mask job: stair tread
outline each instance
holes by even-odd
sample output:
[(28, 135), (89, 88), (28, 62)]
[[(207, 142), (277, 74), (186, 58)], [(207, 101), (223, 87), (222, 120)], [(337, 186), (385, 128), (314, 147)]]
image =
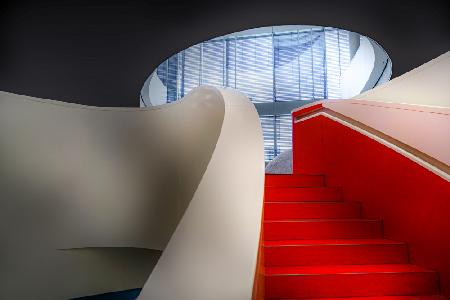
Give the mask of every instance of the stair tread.
[(325, 186), (325, 175), (303, 175), (281, 174), (274, 174), (272, 175), (266, 175), (265, 180), (265, 187), (308, 187), (321, 186)]
[(313, 219), (275, 219), (271, 220), (265, 220), (263, 223), (265, 236), (265, 240), (298, 240), (302, 239), (309, 240), (316, 239), (320, 240), (327, 239), (378, 239), (383, 238), (382, 221), (375, 219)]
[[(357, 297), (350, 297), (328, 298), (300, 298), (294, 299), (296, 298), (282, 299), (285, 300), (447, 300), (446, 296), (440, 295), (415, 295), (413, 296), (379, 296)], [(269, 298), (275, 300), (277, 299), (275, 298)]]
[(354, 205), (361, 203), (359, 202), (354, 201), (356, 202), (332, 201), (288, 201), (290, 202), (282, 201), (269, 201), (263, 204), (320, 204), (339, 205), (347, 204)]
[(426, 272), (433, 273), (434, 271), (426, 269), (410, 264), (380, 264), (376, 265), (335, 265), (313, 266), (283, 266), (265, 267), (265, 275), (269, 276), (288, 275), (316, 275), (339, 274), (350, 274), (373, 273), (378, 273), (382, 274), (387, 273), (421, 273)]
[(332, 186), (266, 186), (266, 189), (271, 189), (290, 190), (311, 189), (315, 189), (334, 190), (338, 190), (342, 189), (340, 187)]
[(298, 173), (295, 174), (291, 173), (266, 173), (265, 176), (284, 176), (295, 177), (312, 176), (325, 176), (325, 174), (316, 174)]
[(275, 219), (273, 220), (264, 220), (265, 223), (272, 223), (291, 222), (315, 222), (319, 223), (320, 222), (379, 222), (382, 220), (378, 219)]
[(405, 243), (386, 239), (325, 239), (321, 240), (282, 240), (268, 241), (264, 241), (264, 247), (290, 246), (302, 246), (325, 245), (384, 245), (405, 245)]
[(314, 204), (323, 205), (321, 204), (330, 205), (360, 205), (360, 202), (354, 201), (307, 201), (288, 201), (290, 202), (282, 201), (266, 201), (265, 204), (285, 204), (289, 205), (296, 204)]
[(278, 220), (301, 219), (362, 219), (362, 208), (360, 202), (266, 202), (264, 205), (264, 216), (265, 220)]

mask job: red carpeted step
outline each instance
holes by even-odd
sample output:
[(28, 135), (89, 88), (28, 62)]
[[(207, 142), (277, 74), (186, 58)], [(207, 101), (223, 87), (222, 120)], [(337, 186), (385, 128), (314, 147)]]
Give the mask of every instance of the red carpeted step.
[(300, 175), (288, 174), (266, 174), (265, 179), (265, 186), (289, 187), (319, 187), (325, 185), (325, 175), (304, 175), (298, 174)]
[(438, 276), (436, 272), (431, 271), (411, 265), (405, 264), (383, 264), (379, 265), (358, 265), (324, 266), (266, 267), (265, 272), (265, 291), (267, 299), (288, 298), (325, 297), (343, 297), (380, 296), (437, 294), (439, 291)]
[(280, 202), (289, 201), (299, 202), (308, 201), (341, 201), (341, 189), (334, 187), (265, 187), (265, 201), (271, 202), (272, 201)]
[(380, 220), (358, 219), (304, 219), (300, 220), (268, 220), (264, 221), (264, 234), (265, 240), (277, 240), (300, 239), (359, 239), (382, 238), (382, 223)]
[(330, 265), (363, 264), (403, 264), (408, 263), (408, 249), (405, 243), (382, 239), (345, 239), (343, 240), (292, 240), (270, 241), (264, 242), (264, 257), (266, 266), (284, 266), (307, 265)]
[(362, 297), (351, 297), (329, 298), (303, 298), (291, 299), (293, 298), (288, 299), (282, 298), (284, 299), (276, 298), (271, 298), (271, 300), (447, 300), (449, 299), (444, 296), (440, 295), (417, 295), (413, 296), (384, 296)]
[(330, 219), (339, 219), (348, 218), (352, 219), (361, 218), (361, 204), (358, 202), (266, 202), (264, 205), (264, 216), (266, 220), (279, 219), (311, 219), (315, 218)]

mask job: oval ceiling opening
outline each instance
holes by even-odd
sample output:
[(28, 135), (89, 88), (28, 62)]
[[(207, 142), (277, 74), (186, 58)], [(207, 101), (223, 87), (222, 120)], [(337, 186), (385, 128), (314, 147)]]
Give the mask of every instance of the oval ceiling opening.
[(290, 114), (291, 110), (314, 101), (326, 99), (349, 99), (389, 80), (392, 73), (392, 63), (388, 55), (380, 45), (369, 37), (353, 32), (338, 28), (304, 25), (287, 25), (251, 29), (229, 34), (208, 40), (192, 46), (173, 55), (159, 65), (145, 82), (141, 92), (141, 107), (160, 105), (181, 99), (194, 88), (201, 85), (208, 85), (234, 88), (245, 94), (255, 105), (260, 116), (264, 133), (266, 161), (269, 161), (282, 152), (291, 148), (291, 127)]

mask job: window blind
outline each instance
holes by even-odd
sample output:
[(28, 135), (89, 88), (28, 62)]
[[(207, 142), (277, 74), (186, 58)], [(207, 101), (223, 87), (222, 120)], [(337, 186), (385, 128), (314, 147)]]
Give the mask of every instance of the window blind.
[(201, 64), (201, 44), (195, 45), (181, 52), (181, 76), (180, 97), (184, 97), (188, 93), (194, 88), (200, 85), (200, 78), (201, 74), (200, 70)]
[(201, 82), (204, 85), (225, 86), (224, 77), (224, 44), (225, 44), (223, 40), (213, 40), (202, 43)]
[(276, 153), (277, 155), (283, 152), (292, 148), (292, 118), (290, 114), (286, 115), (281, 115), (275, 116), (276, 134)]
[(265, 161), (269, 161), (273, 159), (277, 154), (276, 148), (275, 145), (275, 120), (274, 116), (260, 116), (261, 125), (263, 133), (264, 145), (264, 149)]
[(236, 40), (235, 54), (236, 86), (235, 88), (247, 95), (253, 103), (269, 102), (273, 102), (273, 54), (272, 35), (268, 36), (264, 36), (240, 38)]
[[(235, 88), (245, 94), (255, 103), (264, 103), (278, 101), (337, 99), (341, 98), (340, 77), (350, 64), (349, 39), (349, 31), (328, 27), (320, 27), (306, 30), (285, 32), (273, 32), (259, 35), (217, 38), (190, 47), (164, 61), (157, 69), (157, 75), (167, 89), (167, 102), (175, 101), (183, 97), (194, 88), (201, 85), (225, 86)], [(278, 116), (260, 116), (264, 135), (266, 160), (271, 160), (282, 151), (291, 148), (291, 115), (282, 115)]]
[(299, 61), (299, 56), (300, 42), (298, 38), (298, 32), (293, 32), (289, 33), (279, 34), (274, 35), (274, 63), (275, 85), (275, 90), (274, 101), (286, 101), (301, 100), (299, 90), (300, 84)]

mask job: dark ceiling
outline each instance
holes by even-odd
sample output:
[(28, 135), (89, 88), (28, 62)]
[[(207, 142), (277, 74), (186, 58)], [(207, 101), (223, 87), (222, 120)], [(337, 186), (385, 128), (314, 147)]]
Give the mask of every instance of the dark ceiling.
[(193, 44), (214, 37), (233, 32), (256, 27), (275, 25), (300, 24), (332, 26), (359, 32), (379, 42), (389, 54), (393, 62), (394, 77), (402, 74), (449, 50), (450, 46), (449, 1), (387, 1), (381, 0), (337, 1), (317, 0), (303, 1), (261, 0), (257, 1), (213, 0), (204, 2), (187, 0), (183, 1), (132, 1), (29, 1), (17, 0), (3, 6), (0, 12), (0, 90), (39, 97), (98, 106), (139, 106), (139, 91), (144, 81), (155, 67), (167, 57)]

